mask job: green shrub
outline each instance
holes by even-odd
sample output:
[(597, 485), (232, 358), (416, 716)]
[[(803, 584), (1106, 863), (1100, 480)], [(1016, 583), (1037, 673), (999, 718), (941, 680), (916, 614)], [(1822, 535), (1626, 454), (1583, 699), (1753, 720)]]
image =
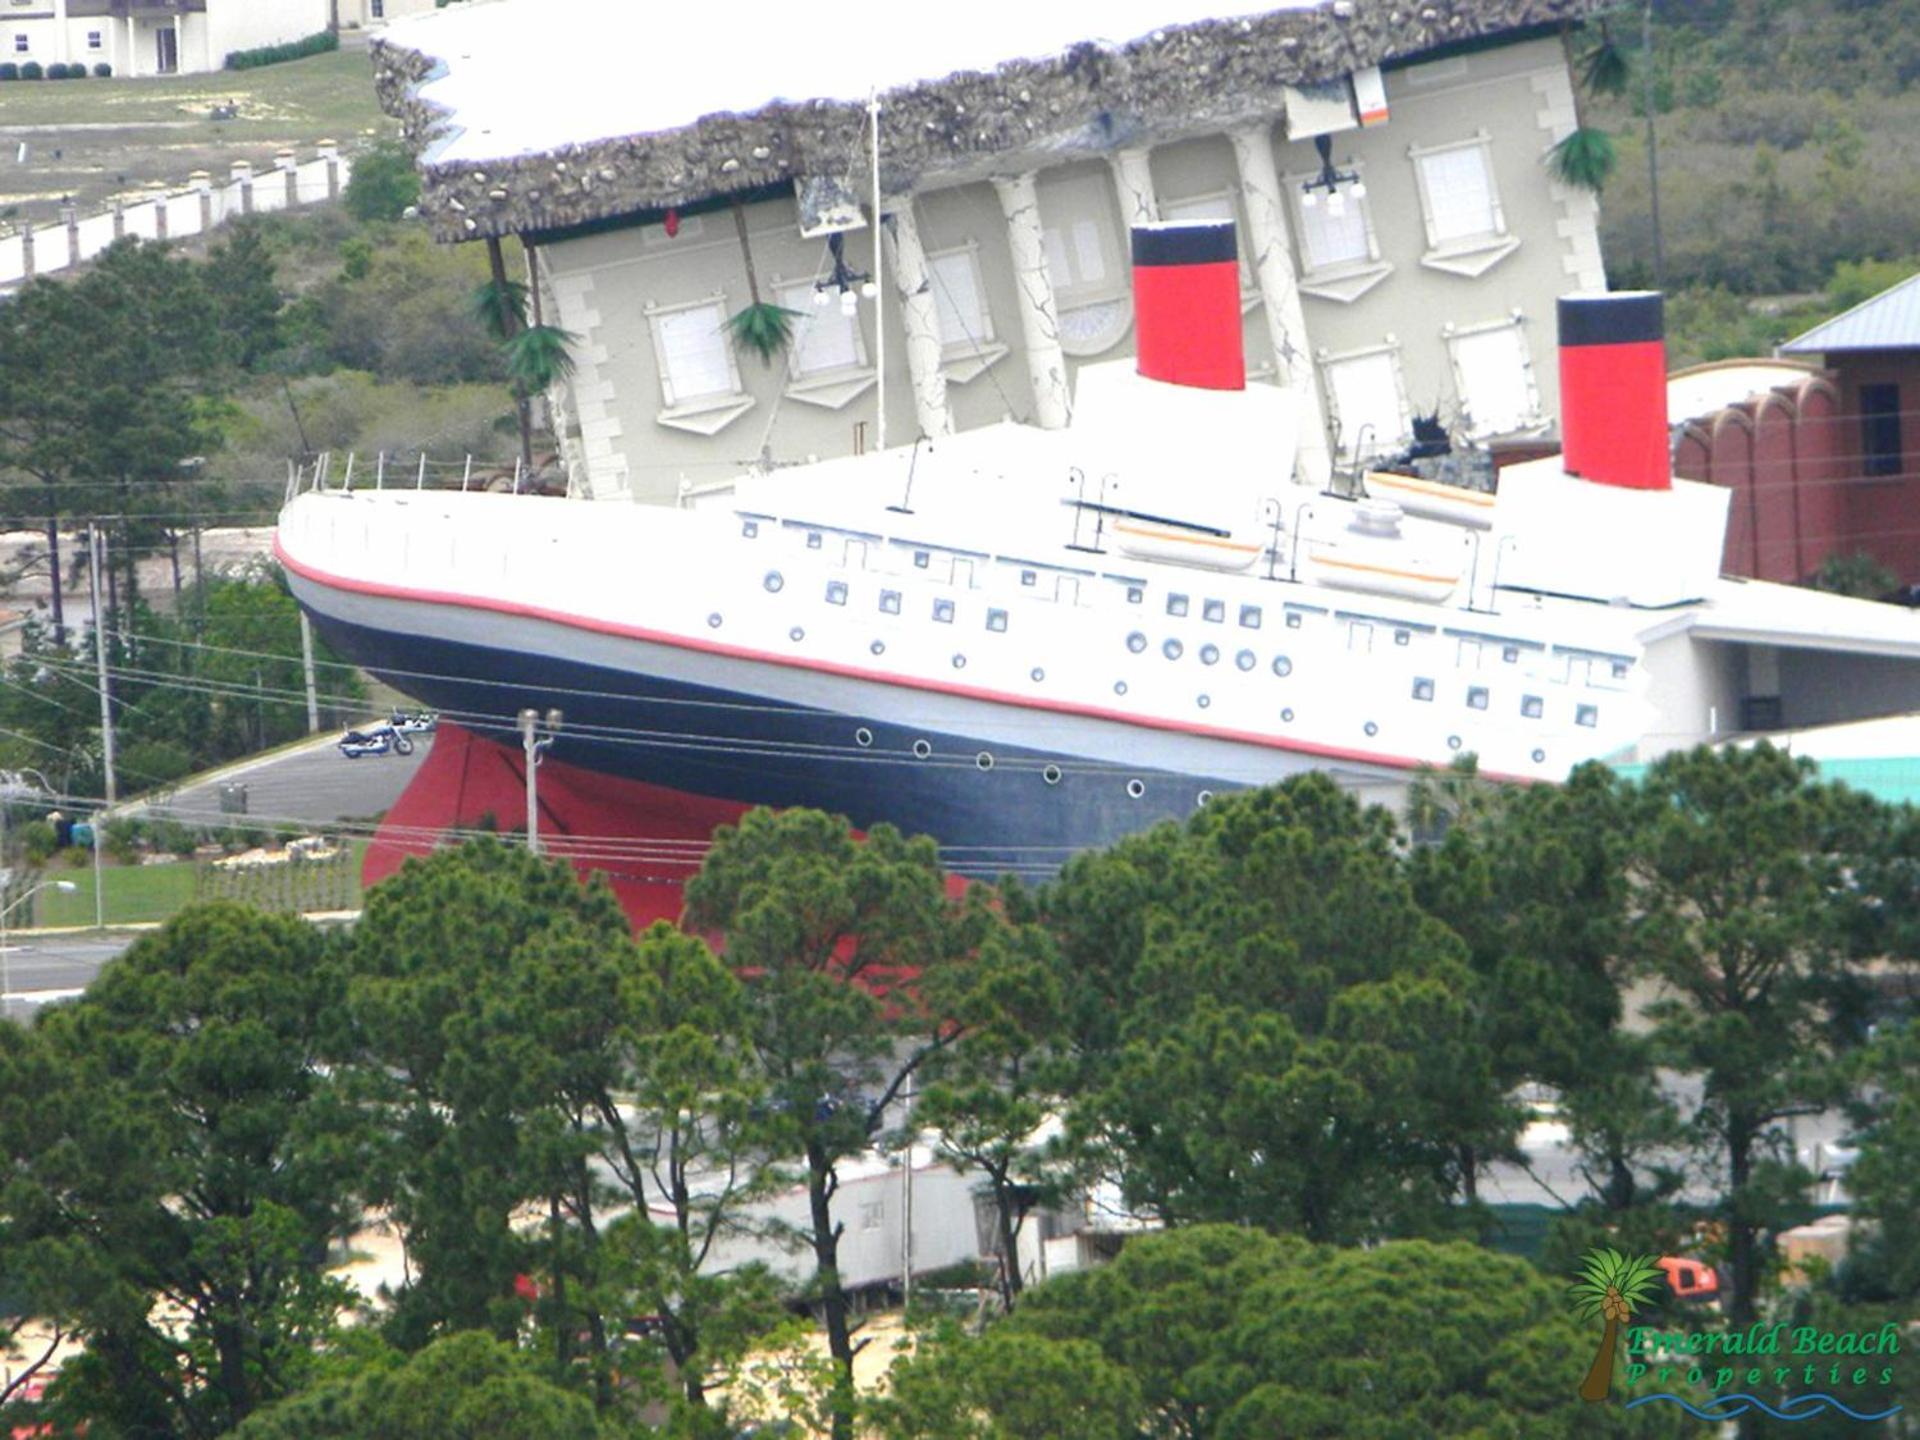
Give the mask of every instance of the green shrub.
[(77, 62), (69, 65), (66, 78), (72, 80), (84, 79), (88, 77), (88, 71), (85, 64)]
[(65, 79), (67, 74), (67, 66), (63, 63), (56, 62), (46, 67), (45, 78), (49, 80), (56, 80)]
[(107, 62), (97, 62), (93, 68), (93, 75), (98, 78), (110, 78), (113, 73), (111, 64)]
[(420, 184), (411, 153), (403, 146), (391, 141), (374, 145), (354, 159), (343, 199), (348, 212), (357, 219), (366, 222), (400, 220), (406, 209), (419, 202)]
[(339, 46), (338, 35), (331, 31), (322, 31), (304, 39), (283, 44), (232, 52), (226, 56), (225, 67), (231, 70), (242, 70), (290, 61), (337, 50)]
[(20, 68), (17, 63), (9, 61), (0, 63), (0, 82), (13, 81), (19, 78)]
[(20, 66), (20, 78), (24, 80), (39, 80), (43, 78), (45, 73), (41, 64), (36, 61), (28, 61)]

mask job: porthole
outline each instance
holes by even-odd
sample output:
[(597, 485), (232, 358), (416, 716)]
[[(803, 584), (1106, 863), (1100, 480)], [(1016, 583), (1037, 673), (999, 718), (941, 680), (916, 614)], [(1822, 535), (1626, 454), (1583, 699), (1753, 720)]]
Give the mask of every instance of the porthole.
[(1363, 731), (1366, 736), (1371, 737), (1377, 736), (1379, 729), (1377, 722), (1369, 720), (1363, 724)]
[(1598, 715), (1597, 705), (1583, 704), (1576, 707), (1576, 724), (1583, 727), (1592, 728), (1597, 727)]
[(1177, 660), (1183, 653), (1182, 643), (1176, 638), (1169, 638), (1162, 644), (1163, 656), (1170, 660)]
[(1535, 695), (1524, 695), (1521, 702), (1521, 712), (1524, 718), (1537, 719), (1542, 718), (1544, 707), (1543, 698)]
[(1430, 678), (1420, 677), (1414, 679), (1412, 687), (1412, 698), (1417, 701), (1429, 702), (1433, 700), (1435, 695), (1435, 682)]
[(1278, 655), (1273, 659), (1271, 668), (1273, 673), (1276, 677), (1284, 678), (1290, 675), (1292, 666), (1289, 657), (1282, 655)]
[(1486, 687), (1475, 686), (1468, 689), (1466, 702), (1469, 708), (1480, 710), (1487, 710), (1489, 703), (1489, 692)]
[(1186, 594), (1172, 593), (1167, 596), (1166, 611), (1168, 615), (1176, 617), (1185, 617), (1189, 612), (1189, 598)]
[(1257, 663), (1257, 658), (1252, 650), (1242, 650), (1236, 653), (1235, 662), (1237, 667), (1244, 672), (1251, 671)]
[(1197, 704), (1199, 708), (1204, 709), (1209, 708), (1211, 703), (1209, 694), (1203, 693), (1197, 696)]
[(882, 590), (879, 599), (879, 608), (882, 613), (897, 615), (901, 610), (901, 593), (894, 590)]
[(1137, 779), (1128, 781), (1126, 789), (1129, 797), (1137, 800), (1143, 797), (1145, 793), (1145, 786), (1143, 782)]
[(782, 589), (784, 582), (783, 576), (777, 571), (770, 571), (765, 575), (763, 583), (766, 590), (771, 593), (777, 593)]
[(721, 628), (723, 621), (723, 616), (718, 612), (711, 612), (707, 618), (707, 622), (710, 628), (716, 629)]
[(796, 643), (803, 641), (805, 637), (805, 632), (803, 627), (798, 626), (790, 627), (789, 634), (790, 640)]
[(928, 759), (932, 753), (931, 743), (924, 739), (916, 739), (911, 746), (914, 757), (921, 759)]
[(1290, 707), (1284, 707), (1280, 713), (1280, 718), (1283, 723), (1292, 723), (1295, 717), (1295, 711)]
[(856, 744), (862, 748), (869, 748), (873, 742), (873, 733), (865, 727), (859, 727), (855, 733)]
[(1239, 625), (1243, 628), (1260, 629), (1262, 620), (1262, 610), (1260, 606), (1254, 605), (1243, 605), (1239, 612)]
[(806, 543), (807, 549), (816, 550), (822, 548), (823, 540), (822, 534), (817, 531), (811, 531), (807, 533)]
[(886, 647), (884, 642), (876, 639), (870, 645), (870, 651), (874, 656), (884, 655)]
[(1143, 652), (1147, 647), (1148, 641), (1144, 633), (1136, 631), (1128, 635), (1126, 643), (1128, 650), (1136, 654)]
[(989, 752), (981, 751), (976, 756), (976, 767), (983, 772), (993, 770), (995, 762), (994, 758)]
[(759, 531), (758, 522), (751, 520), (745, 520), (742, 526), (742, 535), (746, 538), (757, 538)]
[(1202, 789), (1197, 793), (1196, 800), (1197, 806), (1204, 807), (1211, 803), (1214, 797), (1210, 790)]
[(1531, 757), (1534, 763), (1538, 764), (1546, 762), (1546, 753), (1544, 749), (1536, 748), (1531, 753)]
[(1449, 735), (1447, 739), (1447, 746), (1452, 751), (1457, 751), (1461, 749), (1462, 745), (1462, 738), (1456, 734), (1454, 735)]
[(843, 606), (847, 603), (848, 593), (848, 587), (846, 583), (841, 581), (829, 581), (826, 588), (826, 602), (833, 605)]
[(1125, 696), (1128, 692), (1128, 686), (1126, 680), (1115, 681), (1113, 688), (1114, 693), (1119, 696)]
[(1210, 666), (1218, 662), (1220, 653), (1217, 646), (1210, 643), (1203, 646), (1199, 653), (1199, 657), (1204, 665)]
[(1042, 770), (1042, 777), (1045, 784), (1052, 786), (1059, 784), (1062, 778), (1062, 771), (1058, 765), (1049, 764)]
[(967, 660), (964, 654), (957, 653), (952, 656), (952, 667), (957, 670), (964, 669), (967, 663)]
[(1217, 623), (1224, 623), (1225, 615), (1225, 602), (1215, 599), (1209, 599), (1204, 602), (1203, 609), (1203, 619), (1208, 622)]
[(987, 611), (986, 627), (989, 632), (1004, 633), (1008, 627), (1008, 613), (1003, 609), (991, 609)]
[(955, 613), (955, 606), (953, 601), (949, 599), (937, 599), (933, 602), (932, 617), (937, 623), (952, 623)]
[(1034, 667), (1030, 672), (1030, 677), (1033, 682), (1038, 683), (1045, 681), (1045, 670), (1041, 667)]

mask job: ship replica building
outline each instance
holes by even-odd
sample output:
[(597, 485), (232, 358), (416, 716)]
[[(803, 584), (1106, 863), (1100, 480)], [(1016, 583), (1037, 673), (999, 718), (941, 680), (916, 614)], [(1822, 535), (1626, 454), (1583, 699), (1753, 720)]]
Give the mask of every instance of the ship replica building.
[[(539, 748), (524, 716), (565, 712), (539, 783), (541, 830), (613, 874), (637, 919), (669, 912), (711, 826), (752, 804), (806, 805), (933, 834), (962, 873), (1047, 873), (1073, 852), (1308, 768), (1387, 800), (1420, 768), (1471, 754), (1495, 777), (1553, 782), (1584, 760), (1636, 760), (1722, 734), (1909, 710), (1920, 700), (1920, 625), (1909, 611), (1721, 576), (1729, 492), (1671, 476), (1659, 296), (1605, 294), (1590, 198), (1549, 180), (1542, 157), (1574, 121), (1562, 27), (1591, 7), (1573, 0), (1342, 3), (1178, 19), (1141, 0), (1101, 7), (1114, 44), (1037, 34), (1086, 17), (972, 17), (901, 40), (889, 85), (792, 15), (754, 41), (821, 96), (739, 64), (710, 16), (637, 20), (606, 0), (495, 0), (396, 25), (375, 49), (383, 95), (421, 148), (425, 211), (450, 241), (521, 236), (545, 317), (573, 334), (577, 368), (556, 406), (581, 479), (570, 498), (303, 485), (283, 513), (277, 546), (299, 600), (339, 649), (452, 719), (369, 864), (396, 865), (408, 837), (513, 811)], [(1559, 451), (1502, 469), (1496, 489), (1389, 464), (1420, 414), (1461, 440)], [(793, 331), (743, 355), (740, 314), (793, 311)], [(649, 49), (671, 56), (645, 86), (613, 71)]]

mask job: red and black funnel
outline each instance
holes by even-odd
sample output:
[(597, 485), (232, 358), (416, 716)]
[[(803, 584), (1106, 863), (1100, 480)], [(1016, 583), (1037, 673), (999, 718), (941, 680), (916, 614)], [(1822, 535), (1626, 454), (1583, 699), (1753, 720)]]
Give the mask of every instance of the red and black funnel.
[(1131, 231), (1138, 374), (1174, 385), (1234, 391), (1245, 388), (1240, 287), (1235, 227), (1231, 220), (1202, 220), (1136, 225)]
[(1662, 295), (1654, 291), (1564, 296), (1558, 300), (1561, 418), (1564, 470), (1592, 481), (1630, 489), (1663, 490), (1671, 486)]

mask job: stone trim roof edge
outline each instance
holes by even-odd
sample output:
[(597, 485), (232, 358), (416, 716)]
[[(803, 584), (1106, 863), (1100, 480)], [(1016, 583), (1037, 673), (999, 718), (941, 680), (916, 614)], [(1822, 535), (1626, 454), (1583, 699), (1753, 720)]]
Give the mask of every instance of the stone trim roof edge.
[[(882, 185), (890, 193), (909, 193), (925, 179), (991, 168), (996, 156), (1066, 156), (1111, 150), (1136, 136), (1224, 126), (1277, 114), (1280, 86), (1316, 83), (1443, 48), (1584, 20), (1615, 0), (1330, 0), (1316, 8), (1170, 27), (1113, 49), (1086, 42), (1059, 54), (902, 86), (882, 94)], [(529, 156), (447, 164), (423, 162), (421, 210), (439, 239), (459, 240), (572, 227), (635, 212), (656, 211), (814, 175), (845, 176), (857, 194), (869, 189), (864, 101), (777, 101), (747, 114), (718, 113), (670, 131), (595, 140)], [(444, 134), (452, 117), (419, 95), (421, 85), (443, 70), (441, 60), (375, 36), (371, 46), (377, 96), (419, 156)]]

